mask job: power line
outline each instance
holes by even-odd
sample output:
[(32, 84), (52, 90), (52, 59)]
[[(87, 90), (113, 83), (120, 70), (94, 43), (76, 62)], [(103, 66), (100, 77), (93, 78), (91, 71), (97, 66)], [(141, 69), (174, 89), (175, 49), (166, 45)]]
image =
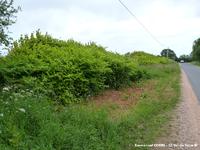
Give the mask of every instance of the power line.
[(135, 14), (134, 16), (134, 13), (120, 0), (118, 0), (123, 7), (133, 16), (136, 20), (143, 28), (152, 38), (153, 39), (161, 46), (165, 46), (164, 47), (166, 46), (158, 40), (149, 30), (136, 16)]

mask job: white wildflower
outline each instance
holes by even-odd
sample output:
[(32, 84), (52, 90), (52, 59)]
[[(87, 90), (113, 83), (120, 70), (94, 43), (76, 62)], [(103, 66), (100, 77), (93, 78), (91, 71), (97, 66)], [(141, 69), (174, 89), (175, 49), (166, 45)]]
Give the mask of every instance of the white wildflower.
[(0, 116), (3, 117), (5, 115), (2, 113), (0, 113)]
[(8, 87), (4, 87), (3, 90), (4, 91), (9, 91), (9, 88)]
[(18, 110), (25, 113), (26, 110), (23, 108), (19, 108)]

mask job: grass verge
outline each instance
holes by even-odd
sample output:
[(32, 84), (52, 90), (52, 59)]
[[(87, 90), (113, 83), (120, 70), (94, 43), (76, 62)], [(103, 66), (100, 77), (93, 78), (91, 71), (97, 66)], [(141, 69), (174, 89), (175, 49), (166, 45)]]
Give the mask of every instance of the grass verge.
[(196, 61), (194, 61), (190, 63), (198, 66), (200, 66), (200, 62)]
[[(142, 67), (149, 72), (151, 79), (139, 82), (136, 86), (143, 89), (137, 101), (137, 104), (129, 107), (125, 109), (118, 104), (97, 106), (86, 103), (71, 105), (66, 107), (53, 104), (47, 98), (38, 96), (33, 96), (30, 91), (23, 91), (19, 92), (9, 91), (9, 88), (5, 88), (0, 95), (0, 145), (1, 149), (18, 149), (51, 150), (55, 149), (60, 150), (64, 149), (77, 150), (81, 149), (94, 150), (129, 149), (148, 149), (147, 147), (140, 148), (136, 148), (134, 144), (148, 144), (153, 143), (160, 134), (164, 125), (169, 119), (168, 112), (174, 108), (179, 99), (180, 93), (180, 70), (178, 64), (170, 64), (166, 65), (154, 65)], [(125, 115), (117, 115), (120, 113), (115, 113), (115, 119), (112, 119), (112, 112), (117, 111)], [(124, 99), (128, 99), (128, 95), (125, 95)]]

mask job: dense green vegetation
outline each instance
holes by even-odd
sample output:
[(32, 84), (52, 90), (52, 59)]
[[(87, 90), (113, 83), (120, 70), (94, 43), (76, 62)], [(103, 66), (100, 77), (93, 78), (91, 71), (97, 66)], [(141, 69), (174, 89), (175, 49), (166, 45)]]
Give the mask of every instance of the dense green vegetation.
[(166, 64), (172, 62), (172, 61), (164, 57), (157, 56), (150, 54), (140, 51), (136, 51), (138, 52), (129, 53), (125, 54), (125, 56), (132, 59), (132, 61), (133, 61), (139, 64), (140, 65), (155, 64)]
[(126, 115), (117, 119), (111, 119), (109, 114), (119, 107), (109, 106), (96, 107), (92, 105), (81, 104), (66, 106), (52, 104), (48, 98), (40, 94), (36, 94), (29, 90), (22, 90), (14, 91), (8, 87), (3, 88), (0, 95), (0, 146), (2, 150), (7, 149), (40, 149), (44, 150), (57, 149), (71, 149), (75, 150), (82, 149), (103, 149), (107, 150), (112, 149), (135, 149), (134, 144), (144, 144), (153, 143), (156, 137), (160, 134), (162, 127), (168, 120), (166, 113), (174, 107), (179, 98), (179, 74), (180, 72), (177, 64), (173, 64), (169, 65), (156, 65), (143, 67), (150, 71), (151, 79), (149, 80), (144, 80), (137, 85), (144, 88), (144, 90), (137, 105), (120, 112)]
[(193, 44), (193, 48), (192, 55), (194, 61), (196, 61), (200, 62), (200, 38), (196, 40), (195, 40)]
[(117, 89), (128, 85), (133, 81), (138, 80), (147, 74), (138, 67), (137, 63), (118, 54), (107, 52), (104, 48), (93, 43), (91, 43), (84, 45), (73, 40), (63, 41), (55, 39), (48, 35), (43, 35), (38, 31), (35, 36), (33, 33), (30, 37), (27, 36), (23, 37), (18, 41), (14, 43), (14, 46), (7, 56), (0, 61), (0, 71), (1, 83), (4, 86), (9, 86), (16, 89), (31, 89), (35, 93), (42, 93), (52, 99), (60, 103), (65, 104), (74, 102), (96, 94), (107, 88), (113, 88)]
[[(101, 150), (118, 149), (135, 149), (134, 144), (144, 144), (153, 143), (156, 138), (160, 133), (163, 125), (167, 122), (168, 118), (166, 115), (175, 105), (179, 98), (180, 91), (179, 84), (179, 76), (180, 72), (179, 67), (176, 63), (168, 59), (141, 52), (136, 52), (125, 56), (106, 51), (103, 47), (98, 46), (94, 43), (84, 44), (79, 43), (72, 40), (64, 41), (55, 39), (48, 35), (42, 35), (39, 31), (34, 35), (22, 37), (19, 41), (15, 42), (13, 47), (7, 56), (0, 59), (0, 147), (2, 150), (11, 149), (40, 149), (44, 150), (59, 149), (57, 150), (65, 149), (76, 150), (83, 149), (88, 150), (97, 149)], [(123, 110), (120, 106), (112, 105), (97, 106), (91, 104), (88, 98), (101, 92), (107, 89), (114, 89), (119, 90), (128, 86), (140, 86), (143, 90), (136, 105), (131, 106)], [(119, 111), (121, 115), (116, 114), (116, 119), (112, 119), (112, 112)]]

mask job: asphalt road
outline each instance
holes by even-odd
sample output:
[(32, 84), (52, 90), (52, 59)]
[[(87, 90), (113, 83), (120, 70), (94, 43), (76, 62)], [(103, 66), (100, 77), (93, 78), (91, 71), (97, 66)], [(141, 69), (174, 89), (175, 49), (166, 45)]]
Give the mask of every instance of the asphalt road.
[(189, 79), (189, 80), (194, 91), (200, 103), (200, 67), (187, 63), (181, 63), (181, 65), (180, 63), (181, 67), (184, 71)]

